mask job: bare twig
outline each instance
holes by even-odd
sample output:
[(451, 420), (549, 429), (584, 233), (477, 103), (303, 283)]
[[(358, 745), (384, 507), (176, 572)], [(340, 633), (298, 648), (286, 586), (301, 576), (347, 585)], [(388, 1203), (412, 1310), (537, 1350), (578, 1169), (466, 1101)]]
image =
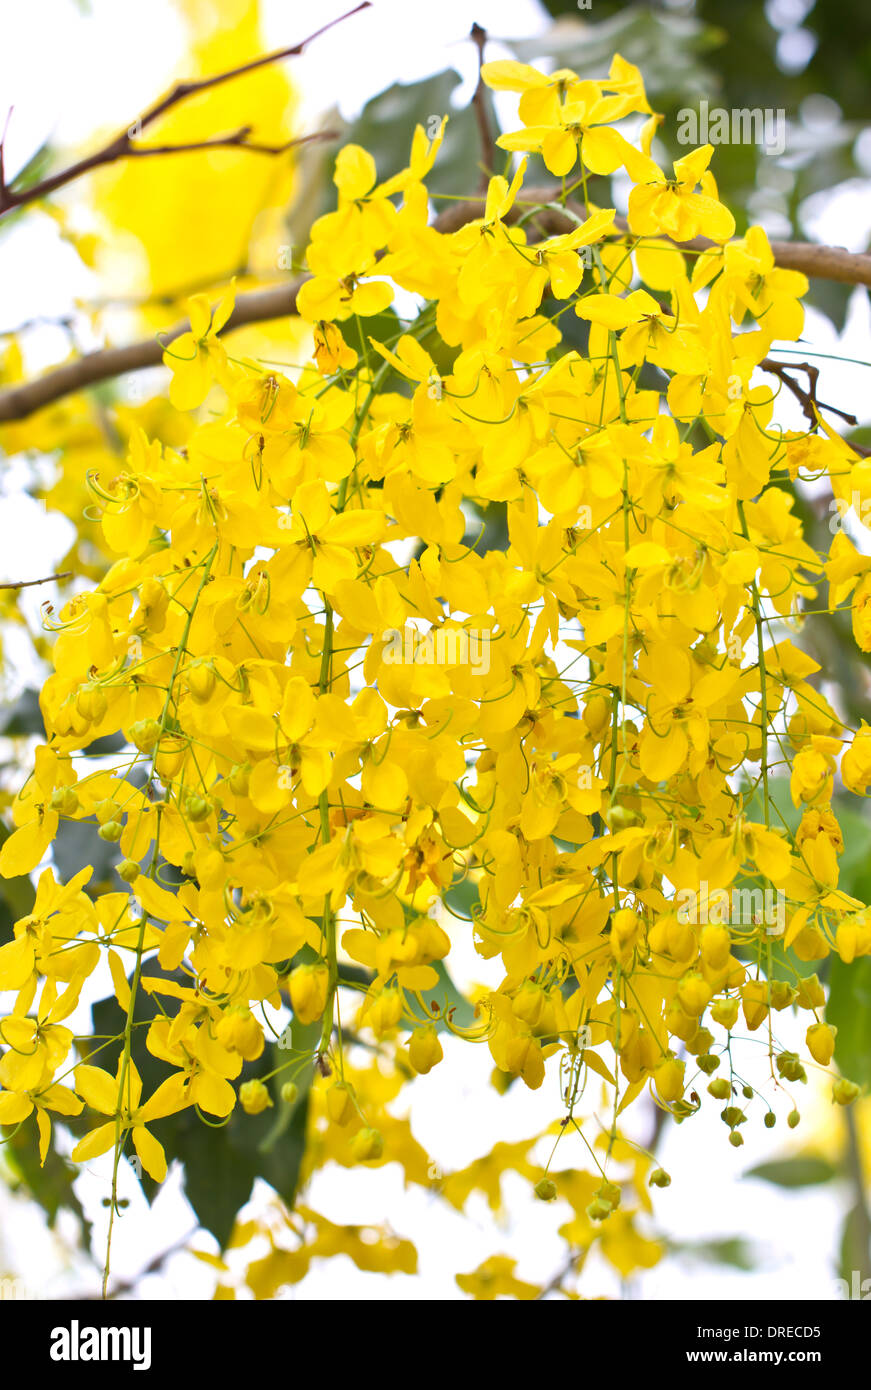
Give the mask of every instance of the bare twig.
[(229, 135), (208, 138), (201, 141), (157, 146), (131, 147), (126, 156), (130, 158), (143, 158), (158, 155), (167, 155), (219, 148), (234, 148), (273, 156), (281, 154), (294, 147), (320, 140), (333, 140), (338, 138), (338, 132), (330, 131), (319, 131), (278, 144), (271, 144), (253, 141), (248, 138), (252, 130), (251, 126), (244, 126)]
[[(151, 125), (182, 101), (267, 65), (301, 54), (312, 41), (339, 23), (370, 6), (370, 0), (363, 0), (354, 9), (331, 21), (295, 45), (272, 52), (207, 78), (188, 80), (177, 84), (128, 127), (99, 150), (35, 184), (20, 190), (10, 188), (0, 173), (0, 216), (48, 194), (93, 170), (124, 159), (221, 147), (235, 147), (271, 154), (282, 153), (295, 141), (276, 147), (247, 141), (250, 126), (226, 136), (178, 145), (143, 148), (132, 143)], [(326, 138), (321, 135), (307, 138)]]
[[(809, 277), (871, 287), (871, 253), (852, 253), (844, 248), (813, 243), (772, 240), (769, 244), (776, 264), (781, 268), (798, 270)], [(586, 215), (581, 205), (568, 202), (565, 213), (559, 206), (546, 206), (536, 213), (536, 221), (551, 235), (561, 235), (577, 227), (576, 218)], [(435, 224), (442, 232), (454, 231), (483, 215), (484, 199), (474, 198), (454, 203), (439, 216)], [(526, 190), (505, 216), (506, 222), (515, 222), (537, 204), (555, 204), (561, 199), (561, 190), (556, 187)], [(701, 252), (719, 245), (703, 236), (678, 244), (683, 251)], [(628, 231), (627, 220), (618, 216), (614, 225), (622, 235)], [(671, 242), (667, 236), (656, 239)]]
[[(857, 418), (835, 407), (818, 401), (816, 394), (819, 372), (819, 368), (807, 363), (786, 363), (778, 362), (766, 356), (759, 364), (760, 368), (776, 376), (791, 392), (802, 406), (804, 415), (813, 429), (818, 425), (817, 411), (825, 409), (843, 419), (847, 424), (855, 427), (858, 423)], [(806, 392), (790, 373), (794, 371), (804, 371), (808, 378), (809, 388)]]
[(5, 120), (2, 135), (0, 138), (0, 197), (2, 197), (5, 186), (5, 143), (12, 114), (14, 109), (10, 106)]
[(40, 579), (21, 581), (0, 582), (0, 590), (17, 590), (67, 578), (72, 576), (72, 571), (67, 571), (61, 573), (53, 574)]
[(482, 71), (487, 33), (478, 23), (473, 23), (470, 36), (478, 51), (479, 73), (477, 86), (473, 98), (473, 104), (477, 121), (482, 155), (482, 172), (481, 189), (486, 191), (489, 177), (495, 169), (497, 148), (490, 124), (487, 106), (487, 89), (482, 76)]
[[(185, 320), (162, 335), (162, 341), (151, 339), (124, 347), (103, 349), (78, 358), (32, 381), (0, 391), (0, 424), (23, 419), (39, 409), (95, 383), (161, 363), (164, 346), (190, 327)], [(807, 274), (871, 285), (871, 255), (850, 253), (843, 249), (804, 243), (771, 243), (777, 265), (782, 264), (780, 248), (788, 248), (788, 263)], [(294, 314), (297, 293), (306, 276), (281, 285), (240, 294), (224, 332), (246, 325)], [(505, 220), (515, 222), (532, 208), (543, 204), (536, 213), (536, 223), (547, 235), (559, 235), (574, 228), (578, 223), (558, 206), (551, 206), (560, 194), (555, 188), (527, 189), (523, 201), (514, 205)], [(444, 233), (452, 233), (484, 213), (484, 199), (476, 198), (452, 204), (435, 218), (434, 227)], [(687, 242), (684, 249), (705, 249)], [(857, 445), (851, 445), (858, 452), (865, 452)], [(583, 215), (579, 208), (574, 216)]]
[[(36, 410), (83, 388), (98, 382), (162, 363), (164, 347), (190, 328), (189, 320), (184, 320), (176, 324), (158, 339), (153, 338), (123, 347), (98, 350), (67, 363), (42, 377), (0, 393), (0, 423), (25, 418)], [(304, 278), (300, 278), (281, 285), (240, 295), (224, 332), (256, 322), (263, 322), (294, 314), (296, 306), (296, 296)]]

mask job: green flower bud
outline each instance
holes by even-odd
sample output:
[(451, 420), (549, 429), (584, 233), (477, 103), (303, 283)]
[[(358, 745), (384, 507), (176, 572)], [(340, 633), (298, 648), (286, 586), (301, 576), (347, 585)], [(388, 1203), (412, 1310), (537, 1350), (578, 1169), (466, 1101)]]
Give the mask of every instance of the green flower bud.
[(557, 1197), (557, 1190), (556, 1185), (551, 1178), (544, 1177), (535, 1186), (534, 1191), (537, 1198), (543, 1201), (551, 1202)]

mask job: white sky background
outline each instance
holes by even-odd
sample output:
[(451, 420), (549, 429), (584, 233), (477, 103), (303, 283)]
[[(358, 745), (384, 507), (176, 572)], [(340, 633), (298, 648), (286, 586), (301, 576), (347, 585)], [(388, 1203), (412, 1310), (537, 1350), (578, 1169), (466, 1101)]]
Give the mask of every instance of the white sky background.
[[(833, 1298), (835, 1252), (847, 1194), (823, 1187), (789, 1195), (757, 1181), (739, 1181), (744, 1169), (807, 1141), (815, 1112), (821, 1141), (831, 1113), (825, 1093), (813, 1105), (811, 1085), (805, 1093), (805, 1119), (797, 1132), (763, 1130), (757, 1105), (741, 1151), (732, 1149), (713, 1102), (693, 1122), (670, 1128), (659, 1155), (674, 1182), (655, 1199), (660, 1229), (677, 1241), (746, 1237), (760, 1252), (759, 1268), (748, 1274), (672, 1257), (632, 1282), (624, 1296), (711, 1299)], [(81, 146), (98, 131), (125, 126), (167, 86), (185, 49), (182, 28), (168, 0), (92, 0), (88, 19), (71, 0), (35, 0), (13, 6), (6, 0), (0, 61), (0, 121), (15, 106), (5, 148), (9, 175), (48, 137), (65, 147)], [(332, 1220), (362, 1223), (390, 1218), (397, 1232), (416, 1241), (420, 1258), (420, 1277), (362, 1275), (345, 1257), (315, 1268), (289, 1298), (460, 1298), (453, 1276), (498, 1251), (518, 1258), (518, 1276), (544, 1282), (556, 1271), (563, 1251), (555, 1229), (571, 1215), (567, 1206), (536, 1203), (521, 1180), (506, 1180), (510, 1217), (499, 1232), (483, 1200), (473, 1196), (462, 1219), (421, 1189), (404, 1190), (396, 1164), (374, 1171), (330, 1169), (317, 1174), (306, 1201)], [(317, 41), (292, 69), (303, 94), (303, 122), (335, 102), (348, 119), (371, 97), (396, 80), (415, 81), (454, 65), (465, 78), (457, 99), (467, 102), (475, 84), (476, 54), (467, 37), (473, 19), (495, 36), (527, 36), (543, 30), (547, 20), (535, 0), (379, 0), (373, 8)], [(486, 1085), (492, 1065), (488, 1050), (448, 1041), (445, 1062), (411, 1087), (415, 1134), (447, 1171), (485, 1153), (494, 1139), (522, 1139), (562, 1113), (555, 1072), (537, 1094), (517, 1085), (505, 1101)], [(0, 331), (36, 316), (58, 316), (92, 288), (91, 277), (45, 219), (32, 219), (4, 237), (0, 249)], [(21, 1275), (33, 1297), (51, 1297), (95, 1283), (84, 1267), (71, 1261), (65, 1237), (45, 1233), (39, 1212), (0, 1188), (0, 1271)], [(131, 1172), (125, 1171), (128, 1212), (116, 1223), (112, 1267), (117, 1278), (130, 1278), (195, 1225), (174, 1172), (150, 1211)], [(0, 483), (0, 570), (16, 578), (47, 573), (70, 542), (64, 524), (21, 493), (21, 477), (7, 471)], [(864, 250), (871, 227), (869, 184), (858, 180), (808, 210), (806, 235)], [(867, 293), (855, 292), (847, 328), (841, 339), (819, 314), (808, 314), (807, 349), (871, 361), (871, 322)], [(351, 7), (352, 0), (314, 5), (264, 0), (265, 38), (268, 47), (286, 45)], [(869, 420), (871, 413), (868, 367), (820, 360), (819, 397)], [(211, 1297), (214, 1272), (181, 1254), (140, 1285), (144, 1297)], [(109, 1158), (90, 1164), (77, 1189), (98, 1229), (106, 1228)], [(591, 1261), (581, 1287), (587, 1295), (621, 1295), (615, 1272), (598, 1257)], [(459, 982), (489, 979), (488, 966), (469, 948), (450, 957)], [(780, 403), (777, 419), (785, 427), (802, 428), (801, 412), (791, 398)], [(800, 1047), (800, 1033), (790, 1016), (777, 1016), (782, 1044)], [(67, 347), (48, 329), (37, 346), (48, 361)], [(583, 1153), (564, 1140), (556, 1168), (584, 1163)], [(213, 1250), (212, 1238), (199, 1236), (198, 1248)], [(489, 57), (509, 56), (494, 43)]]

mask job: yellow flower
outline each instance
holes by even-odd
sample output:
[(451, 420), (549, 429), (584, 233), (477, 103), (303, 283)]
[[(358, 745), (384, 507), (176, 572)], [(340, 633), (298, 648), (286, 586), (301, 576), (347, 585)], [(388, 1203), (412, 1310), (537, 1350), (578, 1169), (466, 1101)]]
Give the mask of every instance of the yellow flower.
[[(630, 229), (637, 236), (656, 236), (663, 233), (678, 242), (687, 241), (700, 234), (722, 243), (735, 234), (734, 216), (718, 201), (712, 178), (707, 172), (714, 148), (708, 143), (674, 162), (674, 177), (670, 180), (652, 160), (639, 157), (630, 172), (636, 184), (629, 194), (628, 212)], [(700, 182), (705, 191), (700, 193), (695, 191)]]
[(227, 379), (227, 357), (225, 348), (217, 336), (231, 318), (235, 301), (235, 281), (230, 289), (213, 310), (206, 295), (198, 294), (191, 297), (187, 305), (190, 321), (190, 329), (171, 342), (164, 352), (163, 362), (172, 369), (173, 374), (170, 386), (170, 400), (177, 410), (191, 410), (202, 404), (215, 378), (223, 382)]
[(163, 1148), (146, 1127), (149, 1122), (177, 1113), (190, 1103), (181, 1074), (176, 1073), (165, 1080), (144, 1105), (140, 1105), (142, 1083), (134, 1063), (121, 1054), (115, 1077), (104, 1070), (89, 1064), (82, 1064), (75, 1069), (75, 1090), (89, 1108), (112, 1117), (111, 1121), (93, 1130), (77, 1143), (71, 1155), (74, 1162), (84, 1162), (109, 1150), (129, 1131), (132, 1136), (133, 1146), (145, 1170), (154, 1181), (162, 1182), (166, 1176), (167, 1166)]
[(39, 1149), (40, 1165), (44, 1165), (51, 1137), (50, 1111), (64, 1115), (78, 1115), (84, 1106), (71, 1090), (57, 1083), (39, 1091), (20, 1092), (12, 1091), (0, 1091), (0, 1125), (19, 1124), (36, 1110), (39, 1139)]

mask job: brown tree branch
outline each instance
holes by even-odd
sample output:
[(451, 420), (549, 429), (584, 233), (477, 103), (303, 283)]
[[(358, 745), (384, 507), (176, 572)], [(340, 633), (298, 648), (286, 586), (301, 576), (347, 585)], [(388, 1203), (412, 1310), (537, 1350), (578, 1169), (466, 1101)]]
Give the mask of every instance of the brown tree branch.
[(16, 590), (62, 579), (73, 576), (71, 571), (54, 574), (38, 579), (24, 581), (4, 582), (0, 582), (0, 590)]
[(478, 50), (479, 75), (473, 101), (478, 128), (483, 166), (481, 188), (486, 191), (489, 177), (495, 169), (497, 152), (495, 138), (491, 129), (487, 106), (487, 90), (482, 74), (487, 32), (475, 22), (469, 35)]
[(186, 99), (265, 66), (301, 54), (311, 42), (339, 23), (370, 6), (371, 0), (363, 0), (354, 9), (331, 21), (295, 45), (275, 51), (209, 77), (178, 83), (128, 127), (99, 150), (29, 187), (18, 191), (6, 184), (2, 169), (2, 145), (0, 145), (0, 216), (42, 197), (96, 169), (123, 159), (147, 157), (158, 153), (169, 154), (218, 147), (236, 147), (275, 155), (290, 147), (293, 142), (276, 147), (247, 141), (251, 127), (245, 127), (231, 135), (187, 144), (142, 148), (132, 141), (168, 111)]
[(14, 109), (10, 107), (7, 113), (3, 129), (2, 135), (0, 135), (0, 191), (5, 187), (5, 144), (8, 132), (9, 125)]
[(141, 158), (199, 151), (217, 148), (234, 148), (275, 156), (297, 146), (320, 140), (334, 140), (338, 138), (338, 131), (318, 131), (305, 136), (293, 138), (279, 144), (270, 144), (249, 140), (252, 126), (244, 126), (226, 136), (218, 136), (187, 143), (140, 147), (131, 147), (126, 156), (130, 158)]
[[(809, 277), (871, 287), (871, 253), (854, 253), (840, 247), (805, 242), (773, 240), (769, 242), (777, 267), (800, 271)], [(575, 229), (577, 222), (574, 218), (586, 216), (579, 204), (568, 202), (566, 212), (554, 205), (562, 197), (559, 187), (526, 190), (509, 211), (504, 220), (513, 224), (539, 204), (546, 204), (536, 213), (535, 220), (549, 235), (561, 235)], [(438, 216), (436, 223), (441, 231), (452, 232), (483, 215), (484, 199), (474, 198), (453, 204)], [(719, 245), (707, 238), (698, 237), (690, 241), (677, 243), (686, 252), (701, 252)], [(622, 235), (629, 231), (627, 220), (617, 216), (614, 224)], [(664, 236), (658, 239), (670, 243), (670, 239)]]
[[(189, 320), (183, 320), (161, 335), (161, 340), (153, 338), (126, 346), (98, 350), (67, 363), (42, 377), (0, 392), (0, 423), (23, 419), (44, 406), (98, 382), (162, 363), (164, 347), (190, 329)], [(304, 276), (276, 287), (241, 294), (223, 332), (250, 324), (292, 315), (296, 307), (296, 296)]]
[[(0, 391), (0, 424), (23, 419), (35, 411), (85, 387), (136, 370), (161, 364), (164, 346), (190, 328), (184, 320), (162, 335), (162, 341), (151, 339), (124, 347), (101, 349), (69, 362), (37, 379)], [(871, 256), (816, 244), (771, 242), (777, 265), (782, 264), (781, 249), (786, 248), (789, 265), (812, 277), (844, 280), (849, 283), (871, 285)], [(223, 333), (245, 325), (282, 317), (295, 313), (297, 293), (306, 276), (277, 286), (241, 294)], [(522, 202), (516, 203), (505, 220), (515, 222), (536, 207), (535, 224), (548, 235), (558, 235), (574, 228), (577, 222), (559, 207), (546, 206), (557, 198), (557, 189), (528, 189)], [(435, 218), (433, 226), (442, 233), (452, 233), (483, 214), (484, 200), (476, 198), (452, 204)], [(682, 243), (685, 249), (706, 249), (709, 244)]]
[[(825, 409), (837, 415), (849, 425), (855, 427), (858, 423), (857, 418), (835, 407), (818, 401), (816, 394), (819, 372), (819, 368), (808, 363), (786, 363), (778, 362), (766, 356), (759, 364), (761, 369), (774, 375), (788, 388), (802, 406), (804, 415), (812, 428), (816, 428), (818, 421), (816, 411)], [(806, 392), (791, 374), (796, 371), (802, 371), (807, 374), (809, 387)]]

